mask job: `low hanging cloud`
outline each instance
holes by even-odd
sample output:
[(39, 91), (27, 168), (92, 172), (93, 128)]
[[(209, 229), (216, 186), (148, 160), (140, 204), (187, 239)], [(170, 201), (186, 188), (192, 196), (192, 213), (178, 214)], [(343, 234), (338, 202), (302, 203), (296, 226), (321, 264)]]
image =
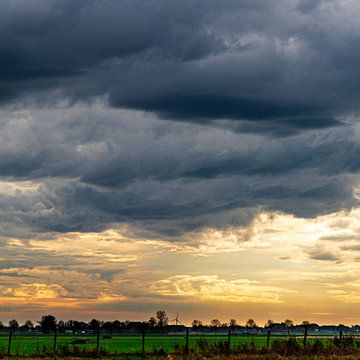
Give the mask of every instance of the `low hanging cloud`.
[(201, 228), (222, 228), (245, 225), (260, 211), (280, 211), (304, 217), (311, 217), (357, 205), (359, 138), (359, 127), (355, 125), (324, 130), (320, 133), (306, 133), (274, 140), (270, 137), (257, 134), (239, 134), (220, 128), (196, 124), (162, 121), (151, 115), (139, 112), (110, 109), (101, 99), (92, 105), (84, 104), (71, 105), (60, 104), (54, 109), (20, 108), (6, 107), (1, 112), (0, 170), (3, 178), (0, 183), (0, 213), (2, 218), (1, 233), (6, 236), (32, 237), (44, 232), (99, 231), (121, 224), (130, 224), (140, 237), (162, 236), (170, 238)]

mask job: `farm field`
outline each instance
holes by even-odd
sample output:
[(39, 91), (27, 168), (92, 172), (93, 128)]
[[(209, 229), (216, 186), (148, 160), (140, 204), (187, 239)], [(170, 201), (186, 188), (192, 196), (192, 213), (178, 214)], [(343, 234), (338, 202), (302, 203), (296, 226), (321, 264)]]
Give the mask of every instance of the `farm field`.
[[(52, 353), (54, 345), (54, 339), (53, 335), (35, 335), (13, 334), (10, 352), (13, 355), (40, 355)], [(132, 354), (141, 353), (142, 349), (142, 337), (138, 335), (100, 335), (100, 350), (105, 353), (121, 353)], [(170, 353), (178, 351), (185, 346), (186, 339), (185, 335), (146, 335), (145, 342), (145, 352), (148, 353), (163, 351)], [(77, 350), (93, 351), (96, 347), (96, 335), (58, 335), (56, 344), (56, 348), (62, 352), (66, 349), (70, 352)], [(259, 348), (266, 346), (267, 339), (266, 335), (233, 335), (231, 338), (231, 347), (235, 348), (240, 345), (247, 345), (250, 347), (254, 345)], [(205, 340), (207, 344), (213, 344), (221, 342), (225, 343), (228, 339), (227, 335), (189, 335), (189, 348), (198, 351), (199, 341)], [(8, 350), (8, 336), (4, 334), (0, 336), (0, 353), (6, 354)], [(320, 339), (325, 345), (329, 344), (333, 336), (315, 336), (309, 335), (308, 342), (310, 345), (316, 339)], [(277, 335), (273, 335), (270, 339), (270, 344), (276, 340), (287, 339), (289, 336)], [(293, 335), (292, 338), (298, 338), (299, 342), (302, 340), (302, 335), (297, 336)]]
[[(330, 360), (359, 360), (359, 355), (333, 355), (330, 357), (326, 355), (291, 356), (282, 356), (273, 354), (263, 355), (249, 355), (232, 355), (228, 356), (226, 355), (204, 356), (190, 355), (185, 357), (182, 355), (158, 356), (148, 355), (149, 356), (135, 355), (101, 356), (101, 359), (105, 360), (109, 359), (114, 360), (118, 359), (121, 360), (182, 360), (231, 360)], [(54, 356), (38, 356), (40, 357), (32, 356), (16, 356), (12, 356), (11, 359), (36, 360), (54, 360)], [(81, 360), (92, 359), (95, 357), (72, 357), (70, 356), (65, 358), (68, 360)], [(5, 357), (2, 359), (10, 359), (10, 357)]]

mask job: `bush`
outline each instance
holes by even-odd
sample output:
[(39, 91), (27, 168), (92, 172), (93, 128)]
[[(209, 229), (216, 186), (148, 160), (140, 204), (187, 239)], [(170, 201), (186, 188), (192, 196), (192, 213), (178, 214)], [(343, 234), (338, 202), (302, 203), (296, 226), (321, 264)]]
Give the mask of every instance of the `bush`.
[(198, 339), (197, 342), (197, 349), (198, 349), (200, 353), (207, 355), (223, 355), (228, 353), (228, 342), (226, 341), (221, 341), (211, 344), (206, 340), (204, 339)]
[(271, 351), (277, 354), (285, 356), (293, 356), (297, 355), (301, 353), (303, 348), (295, 338), (290, 338), (286, 340), (276, 340), (272, 342), (271, 347)]
[(327, 349), (323, 341), (316, 339), (310, 347), (309, 349), (311, 353), (311, 354), (322, 355), (320, 354), (325, 354)]

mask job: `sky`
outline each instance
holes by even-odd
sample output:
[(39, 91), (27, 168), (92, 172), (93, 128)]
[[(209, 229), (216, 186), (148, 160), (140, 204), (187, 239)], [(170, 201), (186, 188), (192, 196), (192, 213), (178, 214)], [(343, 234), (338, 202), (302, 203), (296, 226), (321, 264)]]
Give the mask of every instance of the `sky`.
[(188, 324), (195, 318), (207, 323), (215, 317), (226, 323), (233, 317), (242, 325), (251, 317), (262, 326), (267, 320), (282, 321), (289, 318), (299, 323), (305, 320), (326, 324), (360, 324), (360, 91), (360, 3), (356, 0), (101, 0), (1, 0), (0, 5), (0, 321), (36, 319), (51, 312), (59, 319), (147, 320), (160, 309)]

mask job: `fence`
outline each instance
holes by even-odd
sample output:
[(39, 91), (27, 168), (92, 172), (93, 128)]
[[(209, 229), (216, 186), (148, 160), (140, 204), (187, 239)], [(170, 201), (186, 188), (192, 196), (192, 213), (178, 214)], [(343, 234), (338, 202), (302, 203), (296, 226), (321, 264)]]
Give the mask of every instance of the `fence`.
[[(333, 341), (335, 334), (326, 334), (322, 335), (316, 334), (309, 334), (306, 327), (304, 334), (295, 334), (287, 335), (273, 334), (269, 331), (265, 334), (238, 334), (231, 332), (219, 334), (191, 334), (187, 328), (183, 334), (157, 334), (142, 332), (142, 334), (114, 334), (99, 332), (92, 334), (75, 335), (73, 334), (60, 334), (57, 332), (50, 334), (24, 334), (11, 331), (7, 334), (0, 335), (0, 355), (19, 355), (70, 354), (74, 353), (101, 354), (131, 354), (162, 353), (172, 353), (179, 352), (187, 354), (190, 351), (200, 351), (202, 346), (206, 343), (211, 345), (220, 344), (222, 350), (230, 353), (232, 350), (240, 347), (255, 346), (259, 348), (268, 349), (275, 340), (295, 339), (302, 344), (303, 347), (315, 339), (321, 339), (321, 341)], [(340, 339), (344, 338), (341, 332), (335, 336)]]

